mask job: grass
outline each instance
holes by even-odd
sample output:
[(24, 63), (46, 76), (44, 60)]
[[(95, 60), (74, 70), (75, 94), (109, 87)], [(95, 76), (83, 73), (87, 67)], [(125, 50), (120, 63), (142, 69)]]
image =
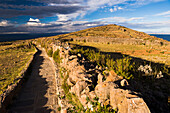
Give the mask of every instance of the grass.
[(58, 48), (53, 54), (53, 57), (54, 61), (58, 64), (60, 64), (61, 61), (59, 52), (60, 52)]
[[(151, 46), (141, 45), (134, 45), (118, 44), (105, 44), (97, 42), (78, 42), (74, 41), (70, 43), (75, 44), (77, 44), (83, 46), (88, 46), (97, 48), (99, 51), (106, 52), (120, 53), (128, 55), (135, 57), (141, 58), (147, 60), (159, 63), (163, 63), (169, 66), (170, 66), (170, 58), (169, 60), (170, 54), (170, 46), (153, 46), (149, 45)], [(150, 49), (151, 48), (153, 49)]]
[(106, 55), (99, 52), (97, 52), (93, 50), (82, 48), (76, 47), (78, 48), (73, 49), (71, 52), (71, 54), (75, 54), (79, 53), (83, 54), (85, 58), (97, 65), (102, 67), (105, 68), (107, 67), (108, 70), (113, 70), (119, 75), (127, 79), (129, 79), (133, 78), (133, 76), (131, 72), (133, 70), (135, 70), (136, 66), (135, 68), (135, 63), (132, 63), (131, 58), (127, 57), (124, 57), (120, 59), (113, 59), (110, 55)]
[[(19, 77), (21, 72), (24, 68), (29, 60), (30, 60), (31, 56), (35, 53), (35, 48), (29, 43), (21, 43), (23, 44), (11, 45), (9, 46), (5, 45), (6, 50), (1, 50), (0, 53), (0, 94), (1, 94), (6, 90), (9, 85), (15, 83), (16, 78), (18, 78)], [(7, 49), (8, 48), (10, 49)]]
[(50, 57), (52, 57), (53, 53), (53, 49), (51, 47), (51, 49), (47, 51), (47, 55)]

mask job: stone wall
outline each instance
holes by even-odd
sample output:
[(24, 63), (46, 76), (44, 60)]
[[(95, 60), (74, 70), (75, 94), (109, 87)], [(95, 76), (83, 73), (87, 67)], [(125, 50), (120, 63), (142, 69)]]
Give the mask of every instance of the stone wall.
[[(113, 71), (107, 71), (107, 70), (100, 67), (96, 66), (92, 63), (90, 61), (86, 61), (82, 54), (73, 55), (69, 55), (69, 50), (63, 49), (65, 48), (60, 47), (60, 56), (62, 60), (60, 64), (60, 68), (64, 68), (68, 71), (62, 71), (60, 74), (59, 72), (57, 78), (58, 88), (58, 92), (57, 92), (59, 96), (58, 99), (59, 104), (61, 107), (61, 112), (67, 112), (67, 109), (74, 107), (69, 103), (68, 103), (67, 99), (63, 98), (61, 98), (65, 96), (64, 91), (61, 86), (62, 86), (63, 80), (66, 76), (68, 76), (66, 82), (71, 88), (69, 89), (69, 93), (74, 94), (75, 94), (85, 109), (89, 108), (92, 110), (94, 109), (93, 106), (87, 99), (88, 97), (92, 102), (97, 97), (99, 98), (98, 101), (101, 105), (101, 106), (108, 105), (112, 107), (112, 109), (116, 110), (120, 113), (150, 113), (150, 111), (148, 107), (142, 98), (138, 96), (139, 94), (135, 92), (133, 92), (129, 90), (125, 90), (126, 87), (130, 87), (127, 80), (119, 76)], [(103, 72), (105, 73), (103, 76)], [(62, 78), (61, 76), (62, 73)]]

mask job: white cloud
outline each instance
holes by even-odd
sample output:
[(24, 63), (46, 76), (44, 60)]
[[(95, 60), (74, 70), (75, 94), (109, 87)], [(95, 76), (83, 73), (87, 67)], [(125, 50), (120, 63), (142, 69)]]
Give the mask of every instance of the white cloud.
[(122, 7), (118, 7), (119, 11), (120, 10), (124, 9)]
[(112, 8), (108, 11), (113, 12), (114, 10)]
[(0, 22), (0, 26), (8, 26), (9, 24), (7, 20), (3, 20)]
[(122, 7), (114, 6), (114, 9), (112, 8), (109, 9), (110, 12), (114, 12), (115, 11), (124, 9)]
[(117, 11), (117, 7), (114, 7), (114, 11)]
[(36, 19), (30, 18), (28, 22), (27, 21), (26, 26), (44, 26), (49, 24), (41, 23), (39, 19)]
[(0, 26), (6, 27), (10, 26), (14, 26), (15, 24), (10, 22), (6, 20), (2, 20), (1, 22), (0, 20)]
[(170, 15), (170, 10), (168, 11), (156, 14), (155, 16), (162, 16), (169, 17)]
[(70, 19), (68, 15), (60, 14), (56, 15), (58, 16), (58, 21), (68, 21)]
[(77, 3), (69, 4), (59, 4), (53, 3), (49, 3), (48, 6), (81, 6), (81, 4), (75, 4)]
[(109, 18), (104, 18), (93, 20), (94, 21), (102, 21), (107, 23), (107, 22), (112, 23), (115, 22), (113, 23), (122, 22), (134, 21), (144, 19), (144, 17), (134, 17), (130, 18), (118, 17), (107, 17)]
[(30, 17), (29, 22), (40, 22), (40, 20), (39, 19), (35, 19), (31, 18)]

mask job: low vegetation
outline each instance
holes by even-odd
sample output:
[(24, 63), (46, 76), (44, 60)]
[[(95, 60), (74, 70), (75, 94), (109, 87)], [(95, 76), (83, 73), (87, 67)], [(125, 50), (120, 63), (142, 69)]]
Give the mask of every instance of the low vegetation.
[(1, 44), (0, 57), (0, 94), (1, 94), (6, 90), (9, 85), (15, 83), (17, 78), (21, 75), (21, 71), (23, 70), (27, 63), (30, 59), (31, 57), (35, 52), (35, 48), (32, 44), (31, 41), (21, 42), (23, 41), (19, 41), (17, 42), (12, 42), (5, 44)]
[(53, 53), (53, 49), (51, 47), (51, 49), (47, 51), (47, 55), (50, 57), (52, 57)]
[[(142, 63), (142, 62), (135, 61), (131, 58), (127, 56), (125, 56), (118, 58), (113, 57), (109, 54), (101, 53), (103, 52), (92, 50), (94, 49), (89, 49), (78, 46), (71, 50), (71, 54), (79, 54), (77, 53), (83, 54), (86, 59), (92, 62), (100, 67), (101, 67), (108, 70), (113, 70), (119, 75), (127, 79), (133, 79), (134, 77), (137, 78), (141, 78), (138, 69)], [(153, 67), (153, 71), (152, 75), (156, 78), (156, 75), (161, 71), (164, 75), (168, 75), (169, 74), (169, 70), (168, 70), (167, 66), (163, 65), (159, 65), (153, 64), (150, 61), (150, 66)], [(145, 61), (144, 63), (146, 64)]]
[(57, 49), (53, 54), (53, 58), (56, 63), (59, 64), (60, 64), (60, 58), (59, 49)]

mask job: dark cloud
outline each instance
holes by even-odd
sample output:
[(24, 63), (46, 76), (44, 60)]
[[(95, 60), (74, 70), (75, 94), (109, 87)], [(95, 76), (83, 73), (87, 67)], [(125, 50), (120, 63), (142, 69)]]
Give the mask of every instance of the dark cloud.
[[(33, 16), (38, 18), (42, 18), (46, 17), (55, 16), (57, 14), (69, 14), (74, 13), (80, 10), (82, 10), (86, 7), (79, 5), (71, 5), (78, 2), (74, 1), (62, 0), (5, 0), (0, 2), (0, 17), (3, 18), (8, 18), (20, 16)], [(51, 5), (49, 4), (54, 4), (56, 5)]]
[(0, 14), (1, 14), (0, 16), (4, 18), (8, 18), (20, 16), (33, 16), (39, 18), (54, 16), (56, 14), (68, 14), (73, 13), (79, 10), (83, 9), (83, 7), (79, 6), (28, 6), (29, 8), (23, 10), (9, 9), (4, 9), (0, 8)]
[(97, 26), (102, 25), (104, 24), (100, 22), (83, 22), (85, 23), (80, 22), (80, 25), (78, 20), (76, 23), (77, 24), (70, 24), (72, 23), (68, 21), (66, 22), (60, 22), (59, 24), (54, 22), (55, 23), (41, 24), (37, 26), (29, 26), (26, 24), (18, 26), (13, 25), (4, 27), (2, 26), (0, 26), (0, 33), (7, 33), (12, 32), (10, 33), (16, 32), (20, 32), (35, 33), (50, 33), (61, 32), (65, 31), (70, 32), (76, 31), (88, 28)]

